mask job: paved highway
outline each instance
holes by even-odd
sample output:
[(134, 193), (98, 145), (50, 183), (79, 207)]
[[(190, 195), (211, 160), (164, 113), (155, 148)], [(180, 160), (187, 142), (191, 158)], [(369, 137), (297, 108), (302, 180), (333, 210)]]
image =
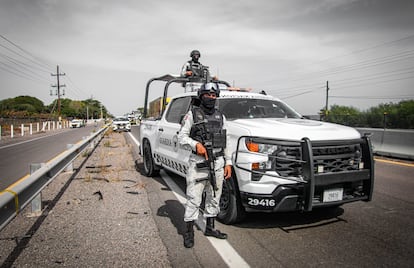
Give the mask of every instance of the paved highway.
[[(196, 247), (191, 253), (183, 249), (182, 242), (183, 229), (182, 218), (184, 210), (182, 205), (185, 189), (185, 183), (183, 179), (172, 174), (163, 172), (160, 177), (143, 179), (146, 183), (151, 206), (162, 238), (169, 251), (173, 266), (182, 264), (183, 260), (196, 259), (209, 254), (213, 260), (219, 256), (228, 259), (226, 263), (241, 261), (251, 267), (315, 267), (319, 266), (342, 267), (414, 267), (414, 220), (414, 181), (412, 175), (414, 168), (413, 163), (398, 163), (377, 158), (375, 166), (376, 177), (373, 200), (369, 202), (361, 202), (346, 204), (339, 208), (315, 210), (309, 213), (251, 214), (244, 222), (231, 226), (218, 224), (219, 229), (229, 234), (228, 244), (232, 249), (221, 255), (221, 242), (214, 239), (209, 240), (214, 249), (210, 251), (209, 242), (200, 232), (196, 232)], [(136, 139), (138, 132), (136, 127), (132, 132)]]
[[(192, 249), (184, 249), (182, 236), (184, 232), (183, 218), (185, 197), (185, 181), (181, 178), (163, 171), (159, 177), (151, 178), (140, 176), (146, 191), (151, 212), (163, 243), (167, 249), (170, 263), (173, 267), (227, 267), (314, 267), (318, 266), (343, 267), (414, 267), (414, 224), (412, 220), (414, 215), (414, 182), (412, 175), (414, 168), (413, 163), (399, 163), (392, 161), (377, 159), (374, 197), (371, 202), (361, 202), (346, 204), (339, 208), (318, 210), (307, 213), (250, 214), (242, 223), (229, 226), (218, 223), (217, 228), (229, 234), (227, 241), (204, 237), (201, 231), (196, 231), (196, 246)], [(137, 149), (135, 141), (138, 133), (138, 127), (133, 127), (131, 136), (126, 134), (135, 154)], [(81, 130), (66, 131), (73, 134)], [(64, 150), (68, 141), (62, 144)], [(3, 160), (3, 149), (0, 148), (1, 155)], [(51, 154), (45, 161), (57, 154)], [(65, 201), (63, 209), (69, 205)], [(98, 237), (107, 237), (99, 233)], [(136, 232), (145, 232), (145, 229), (140, 230)], [(85, 136), (79, 132), (80, 137)], [(47, 144), (53, 144), (50, 140)], [(42, 147), (48, 147), (44, 143)], [(112, 216), (109, 212), (108, 217)]]
[(14, 140), (2, 141), (0, 144), (0, 191), (5, 189), (10, 185), (30, 172), (29, 167), (31, 163), (45, 163), (52, 159), (59, 154), (67, 149), (67, 144), (74, 144), (83, 139), (82, 137), (88, 136), (95, 130), (95, 126), (91, 125), (83, 128), (69, 129), (64, 129), (36, 135), (23, 137), (19, 137)]

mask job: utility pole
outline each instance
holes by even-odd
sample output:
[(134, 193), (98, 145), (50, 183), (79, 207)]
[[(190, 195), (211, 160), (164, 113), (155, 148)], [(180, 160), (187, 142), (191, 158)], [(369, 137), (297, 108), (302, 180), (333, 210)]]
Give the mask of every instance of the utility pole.
[(326, 118), (328, 115), (328, 101), (329, 93), (328, 95), (329, 89), (329, 83), (330, 82), (326, 81), (326, 98), (325, 113)]
[[(60, 73), (59, 71), (59, 67), (57, 64), (57, 70), (56, 74), (51, 74), (52, 76), (56, 76), (57, 78), (57, 85), (52, 85), (52, 87), (57, 87), (57, 91), (56, 95), (58, 96), (58, 114), (59, 118), (61, 114), (61, 106), (60, 97), (66, 94), (65, 93), (64, 90), (62, 95), (60, 92), (60, 88), (62, 87), (66, 87), (66, 85), (60, 85), (60, 82), (59, 77), (65, 75), (65, 73)], [(51, 95), (53, 95), (52, 93), (51, 91)], [(60, 120), (60, 118), (58, 119)]]

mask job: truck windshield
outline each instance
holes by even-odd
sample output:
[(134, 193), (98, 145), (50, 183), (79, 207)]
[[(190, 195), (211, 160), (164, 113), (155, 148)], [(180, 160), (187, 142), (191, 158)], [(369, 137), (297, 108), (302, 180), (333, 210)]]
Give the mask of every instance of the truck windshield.
[(227, 120), (243, 119), (256, 118), (301, 118), (301, 115), (285, 104), (279, 101), (274, 100), (262, 99), (231, 98), (227, 99), (217, 99), (218, 105), (218, 109), (225, 115)]

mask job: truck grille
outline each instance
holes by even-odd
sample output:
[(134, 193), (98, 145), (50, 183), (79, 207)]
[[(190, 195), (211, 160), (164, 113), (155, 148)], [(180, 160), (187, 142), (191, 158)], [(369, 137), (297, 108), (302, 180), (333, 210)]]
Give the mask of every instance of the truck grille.
[(325, 146), (316, 146), (312, 147), (313, 156), (314, 160), (314, 173), (343, 172), (341, 171), (359, 170), (361, 161), (362, 154), (361, 145), (357, 143), (352, 144), (341, 145)]
[[(353, 170), (359, 170), (361, 166), (361, 160), (362, 154), (361, 145), (358, 143), (350, 143), (352, 144), (338, 145), (312, 145), (313, 161), (313, 166), (314, 174), (348, 171)], [(301, 160), (302, 158), (301, 147), (283, 147), (283, 158), (280, 152), (274, 154), (275, 158), (272, 162), (272, 165), (277, 172), (282, 176), (297, 176), (302, 174), (302, 163), (291, 161), (294, 160)]]

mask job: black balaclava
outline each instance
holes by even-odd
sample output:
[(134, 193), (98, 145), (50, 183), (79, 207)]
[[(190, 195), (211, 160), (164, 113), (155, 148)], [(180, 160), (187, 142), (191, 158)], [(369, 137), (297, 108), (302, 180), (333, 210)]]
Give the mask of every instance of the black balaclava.
[(216, 98), (211, 98), (204, 95), (202, 95), (200, 99), (201, 100), (201, 104), (200, 106), (205, 113), (209, 114), (213, 114), (215, 110), (215, 108)]
[(199, 59), (201, 55), (199, 51), (197, 50), (193, 50), (191, 53), (190, 57), (191, 57), (193, 62), (198, 63)]
[(198, 63), (199, 59), (199, 55), (195, 55), (192, 57), (192, 61)]

